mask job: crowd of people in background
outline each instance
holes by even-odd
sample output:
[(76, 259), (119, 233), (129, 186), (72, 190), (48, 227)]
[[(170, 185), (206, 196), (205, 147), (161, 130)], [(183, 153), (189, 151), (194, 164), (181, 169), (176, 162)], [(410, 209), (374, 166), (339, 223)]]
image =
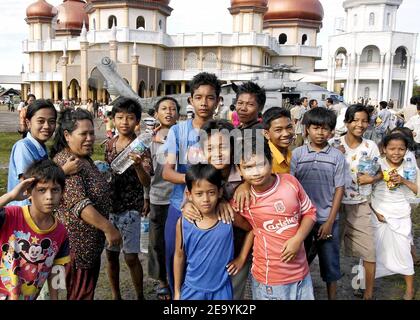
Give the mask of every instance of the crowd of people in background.
[[(137, 299), (144, 300), (143, 269), (140, 259), (141, 216), (150, 215), (150, 234), (148, 260), (149, 276), (157, 280), (156, 297), (162, 300), (239, 300), (249, 296), (256, 300), (315, 300), (310, 265), (317, 256), (329, 300), (337, 299), (338, 282), (342, 277), (340, 253), (360, 259), (364, 272), (365, 290), (355, 290), (355, 295), (367, 300), (375, 299), (374, 283), (376, 278), (396, 274), (403, 275), (406, 282), (404, 300), (414, 300), (414, 267), (418, 262), (414, 244), (411, 214), (420, 194), (420, 97), (412, 97), (410, 106), (395, 112), (389, 102), (381, 101), (378, 106), (369, 106), (369, 100), (349, 105), (328, 98), (321, 108), (315, 99), (302, 97), (289, 109), (274, 107), (265, 110), (266, 96), (265, 89), (251, 81), (237, 86), (235, 105), (224, 105), (220, 82), (214, 74), (199, 73), (192, 80), (185, 121), (179, 121), (181, 107), (176, 99), (162, 96), (144, 121), (147, 128), (141, 127), (142, 109), (137, 101), (122, 97), (114, 100), (110, 114), (95, 101), (89, 100), (85, 109), (61, 102), (57, 105), (31, 95), (19, 108), (19, 132), (23, 136), (11, 149), (8, 178), (8, 192), (0, 198), (0, 239), (1, 243), (0, 300), (59, 298), (59, 292), (53, 282), (53, 266), (63, 266), (68, 300), (93, 300), (99, 275), (102, 251), (106, 250), (107, 272), (113, 299), (121, 299), (120, 276), (120, 252), (128, 267)], [(147, 133), (151, 135), (151, 143), (140, 153), (130, 152), (131, 166), (121, 174), (109, 169), (104, 173), (91, 158), (95, 142), (94, 118), (102, 116), (108, 139), (104, 143), (104, 162), (109, 166), (138, 138)], [(251, 282), (251, 292), (247, 292), (247, 281)], [(54, 143), (47, 149), (49, 139)]]

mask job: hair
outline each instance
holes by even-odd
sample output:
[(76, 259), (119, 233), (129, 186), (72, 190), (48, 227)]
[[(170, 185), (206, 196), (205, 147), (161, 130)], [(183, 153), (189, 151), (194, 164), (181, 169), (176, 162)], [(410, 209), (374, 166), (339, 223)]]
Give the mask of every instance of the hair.
[(249, 81), (242, 84), (236, 88), (236, 100), (238, 100), (241, 94), (254, 94), (258, 105), (258, 111), (262, 111), (265, 105), (266, 101), (266, 90), (258, 85), (258, 84)]
[(34, 98), (32, 99), (36, 100), (36, 96), (33, 94), (28, 94), (27, 97), (26, 101), (27, 101), (31, 98)]
[(36, 112), (37, 112), (42, 109), (49, 109), (53, 110), (56, 120), (57, 118), (57, 111), (54, 106), (50, 100), (39, 99), (37, 100), (36, 100), (29, 106), (26, 114), (26, 118), (27, 120), (31, 120), (34, 115), (35, 117)]
[(334, 104), (334, 100), (331, 98), (327, 98), (326, 101), (331, 104)]
[(394, 133), (385, 136), (382, 141), (382, 145), (384, 149), (385, 148), (389, 145), (390, 142), (394, 140), (403, 141), (407, 149), (409, 148), (409, 141), (405, 135), (400, 133)]
[(166, 96), (161, 98), (160, 98), (155, 105), (153, 110), (156, 112), (158, 112), (159, 108), (161, 103), (168, 100), (174, 102), (176, 106), (177, 112), (179, 114), (181, 107), (178, 101), (174, 98), (172, 97)]
[(414, 96), (410, 98), (410, 104), (415, 105), (417, 105), (419, 101), (419, 96)]
[(315, 108), (305, 113), (302, 124), (303, 123), (307, 128), (312, 125), (317, 126), (322, 126), (326, 125), (327, 126), (332, 130), (334, 130), (336, 126), (337, 121), (337, 117), (334, 112), (334, 111), (326, 109), (327, 108)]
[(307, 97), (303, 97), (300, 99), (300, 103), (303, 104), (305, 100), (309, 99)]
[(408, 128), (406, 127), (397, 127), (393, 129), (390, 134), (401, 134), (405, 136), (408, 140), (408, 148), (410, 151), (414, 151), (415, 149), (415, 141), (413, 136), (413, 132)]
[(147, 112), (148, 115), (152, 117), (154, 117), (156, 113), (155, 109), (153, 108), (154, 109), (149, 109)]
[(193, 191), (192, 190), (194, 180), (196, 182), (200, 180), (205, 180), (214, 185), (219, 189), (221, 188), (222, 184), (222, 173), (213, 166), (209, 164), (203, 164), (199, 164), (193, 165), (187, 171), (185, 180), (189, 192)]
[(191, 93), (191, 97), (193, 97), (194, 93), (199, 87), (204, 85), (208, 85), (214, 88), (217, 97), (219, 97), (221, 92), (221, 84), (219, 80), (215, 74), (204, 72), (203, 72), (194, 76), (190, 83)]
[(135, 114), (137, 120), (141, 120), (142, 108), (140, 104), (140, 103), (133, 99), (124, 97), (118, 97), (113, 103), (112, 113), (112, 117), (115, 117), (116, 113), (131, 113)]
[(361, 112), (365, 112), (367, 115), (369, 121), (370, 116), (367, 108), (362, 104), (354, 104), (349, 107), (348, 108), (346, 112), (344, 122), (347, 123), (351, 123), (353, 120), (354, 122), (355, 114)]
[(369, 117), (371, 117), (375, 110), (375, 107), (371, 105), (367, 105), (366, 108), (369, 114)]
[(388, 104), (389, 103), (385, 101), (381, 101), (379, 104), (381, 109), (383, 109), (387, 108)]
[(235, 105), (233, 104), (230, 105), (230, 110), (233, 111), (235, 111)]
[(66, 131), (70, 133), (77, 129), (78, 122), (84, 120), (89, 120), (93, 124), (92, 114), (86, 110), (80, 109), (80, 108), (76, 110), (68, 109), (64, 110), (60, 115), (58, 123), (58, 126), (56, 134), (54, 138), (53, 146), (51, 147), (50, 156), (52, 159), (57, 154), (69, 146), (65, 138), (64, 132)]
[[(249, 156), (253, 156), (261, 154), (259, 148), (261, 141), (263, 144), (263, 154), (265, 158), (271, 165), (273, 157), (268, 143), (267, 139), (265, 139), (261, 132), (261, 129), (250, 129), (247, 131), (245, 131), (244, 134), (242, 141), (242, 152), (241, 154), (242, 160), (247, 160), (246, 157)], [(251, 130), (251, 137), (245, 134), (245, 133)], [(261, 135), (262, 139), (258, 139), (258, 135)]]
[(312, 99), (309, 101), (309, 105), (312, 106), (313, 103), (318, 101), (316, 99)]
[(50, 182), (56, 183), (60, 185), (62, 190), (64, 191), (65, 183), (66, 178), (64, 172), (61, 167), (60, 167), (55, 163), (51, 160), (47, 159), (45, 160), (40, 160), (35, 162), (27, 169), (23, 175), (24, 179), (35, 178), (35, 180), (29, 189), (31, 190), (40, 182)]
[(266, 111), (263, 115), (263, 122), (264, 128), (265, 130), (269, 130), (271, 126), (271, 122), (278, 119), (282, 118), (286, 118), (291, 119), (291, 115), (290, 111), (284, 108), (278, 107), (273, 107)]

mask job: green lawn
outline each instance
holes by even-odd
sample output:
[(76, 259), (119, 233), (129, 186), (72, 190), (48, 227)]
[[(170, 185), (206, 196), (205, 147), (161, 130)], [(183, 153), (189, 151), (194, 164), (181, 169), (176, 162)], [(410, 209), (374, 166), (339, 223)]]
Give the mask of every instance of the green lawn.
[[(7, 187), (7, 171), (10, 155), (11, 150), (15, 142), (20, 139), (20, 135), (16, 133), (0, 133), (0, 195), (5, 194)], [(99, 145), (101, 141), (95, 144), (94, 153), (92, 157), (93, 160), (104, 160), (103, 148)], [(49, 147), (51, 146), (51, 142), (46, 145)]]

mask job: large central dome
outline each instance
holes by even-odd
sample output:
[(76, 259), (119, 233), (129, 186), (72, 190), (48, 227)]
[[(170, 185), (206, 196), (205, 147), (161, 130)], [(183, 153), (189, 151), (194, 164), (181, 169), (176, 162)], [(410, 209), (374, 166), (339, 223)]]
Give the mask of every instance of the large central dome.
[(319, 0), (268, 0), (268, 10), (265, 15), (264, 20), (273, 20), (296, 19), (300, 19), (307, 20), (318, 21), (322, 22), (324, 15), (324, 11), (322, 6)]

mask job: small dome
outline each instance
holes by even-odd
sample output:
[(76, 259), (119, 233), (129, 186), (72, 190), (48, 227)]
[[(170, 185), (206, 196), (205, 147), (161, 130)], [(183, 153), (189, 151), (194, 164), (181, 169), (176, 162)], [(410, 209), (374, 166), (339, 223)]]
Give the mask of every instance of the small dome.
[(268, 0), (268, 10), (265, 15), (264, 20), (273, 20), (294, 19), (298, 19), (318, 21), (322, 22), (324, 15), (324, 11), (322, 5), (319, 0)]
[(86, 1), (81, 0), (65, 0), (61, 5), (57, 7), (58, 11), (57, 22), (57, 30), (72, 30), (70, 29), (81, 30), (84, 22), (88, 29), (89, 18), (85, 10)]
[(266, 7), (268, 2), (268, 0), (231, 0), (231, 6), (232, 8), (237, 7)]
[(53, 18), (57, 13), (57, 12), (56, 8), (44, 0), (38, 0), (27, 7), (26, 12), (27, 17), (29, 18), (42, 17)]

